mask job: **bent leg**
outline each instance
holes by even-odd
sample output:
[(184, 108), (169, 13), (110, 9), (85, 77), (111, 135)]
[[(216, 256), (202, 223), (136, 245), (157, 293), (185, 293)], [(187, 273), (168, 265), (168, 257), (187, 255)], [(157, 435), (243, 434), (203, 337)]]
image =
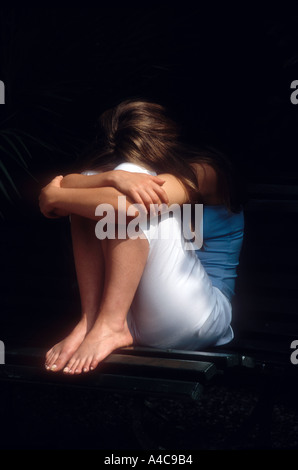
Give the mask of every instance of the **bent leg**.
[(128, 238), (124, 240), (104, 240), (103, 246), (105, 261), (105, 277), (104, 288), (100, 307), (98, 315), (93, 327), (68, 363), (64, 371), (68, 373), (77, 373), (86, 372), (93, 369), (114, 350), (118, 348), (127, 346), (133, 344), (133, 339), (127, 324), (127, 314), (129, 310), (143, 273), (147, 260), (149, 249), (149, 245), (147, 239), (132, 239)]
[(50, 370), (57, 371), (61, 370), (82, 342), (88, 332), (94, 324), (101, 300), (104, 282), (104, 258), (100, 240), (95, 237), (95, 222), (91, 220), (83, 218), (79, 216), (73, 215), (71, 221), (71, 228), (74, 258), (77, 278), (80, 294), (82, 315), (81, 319), (70, 334), (64, 339), (52, 347), (46, 355), (45, 367)]
[[(194, 250), (187, 249), (181, 230), (181, 222), (179, 214), (174, 214), (173, 217), (164, 217), (150, 236), (150, 251), (144, 272), (130, 310), (133, 320), (132, 324), (134, 337), (138, 344), (160, 348), (195, 349), (216, 343), (225, 332), (229, 324), (228, 310), (221, 301), (219, 305), (219, 297)], [(202, 328), (206, 323), (208, 319), (208, 328)]]

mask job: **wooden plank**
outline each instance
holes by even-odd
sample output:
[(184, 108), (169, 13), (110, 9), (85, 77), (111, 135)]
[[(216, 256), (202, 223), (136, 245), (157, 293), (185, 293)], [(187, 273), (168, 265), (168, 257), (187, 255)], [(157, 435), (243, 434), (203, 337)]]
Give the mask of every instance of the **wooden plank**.
[(121, 352), (125, 354), (130, 354), (146, 356), (168, 357), (172, 358), (196, 361), (205, 361), (214, 363), (218, 369), (224, 369), (237, 366), (240, 364), (241, 360), (239, 354), (225, 354), (220, 352), (212, 351), (193, 351), (173, 349), (162, 349), (145, 347), (137, 346), (122, 348)]
[(123, 372), (124, 367), (127, 372), (134, 370), (136, 373), (144, 375), (148, 374), (168, 376), (173, 374), (178, 377), (194, 377), (199, 381), (206, 382), (216, 375), (217, 369), (213, 363), (204, 361), (197, 361), (167, 358), (163, 357), (137, 356), (133, 355), (117, 354), (113, 353), (106, 360), (102, 362), (101, 366), (105, 371), (107, 366), (115, 366)]
[(291, 363), (290, 358), (292, 350), (290, 348), (291, 340), (289, 341), (282, 337), (276, 336), (267, 336), (258, 332), (256, 333), (251, 333), (245, 332), (244, 336), (237, 339), (234, 345), (233, 344), (229, 345), (231, 351), (236, 350), (241, 350), (244, 356), (246, 355), (253, 358), (258, 357), (259, 359), (264, 361), (270, 359), (271, 362), (278, 361), (279, 363), (283, 362), (286, 367)]
[(187, 359), (178, 359), (170, 357), (154, 357), (148, 356), (128, 355), (116, 353), (111, 353), (103, 362), (106, 364), (113, 365), (117, 364), (122, 365), (129, 365), (138, 367), (140, 366), (144, 367), (147, 366), (151, 368), (162, 369), (168, 369), (166, 368), (175, 369), (188, 370), (196, 372), (200, 372), (205, 370), (207, 364), (208, 369), (208, 363), (204, 361), (195, 361)]
[(98, 390), (141, 395), (179, 396), (197, 400), (202, 393), (202, 385), (194, 381), (188, 381), (141, 377), (137, 377), (118, 374), (102, 374), (95, 370), (92, 373), (75, 376), (67, 376), (64, 374), (53, 373), (51, 374), (34, 367), (11, 365), (7, 365), (0, 368), (0, 381), (7, 381), (15, 383), (30, 384), (36, 384), (48, 386), (54, 386), (71, 387), (85, 389), (98, 389)]
[[(190, 377), (205, 383), (215, 376), (217, 372), (215, 364), (205, 361), (186, 360), (168, 357), (155, 357), (141, 356), (113, 353), (104, 360), (97, 368), (97, 370), (106, 373), (117, 373), (122, 374), (125, 372), (129, 375), (157, 376), (172, 377), (177, 377), (181, 379)], [(30, 348), (7, 351), (6, 358), (7, 364), (26, 365), (32, 366), (35, 365), (43, 370), (44, 352), (39, 349), (28, 349)]]

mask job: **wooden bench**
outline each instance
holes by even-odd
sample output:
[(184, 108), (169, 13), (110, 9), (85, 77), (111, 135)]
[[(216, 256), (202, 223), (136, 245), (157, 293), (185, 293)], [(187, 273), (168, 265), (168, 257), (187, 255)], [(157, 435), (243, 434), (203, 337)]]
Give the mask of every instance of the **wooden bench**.
[(28, 348), (9, 350), (6, 354), (6, 365), (0, 369), (0, 380), (7, 380), (19, 383), (23, 382), (40, 383), (44, 382), (73, 387), (99, 388), (110, 391), (119, 390), (123, 393), (152, 395), (169, 395), (182, 396), (196, 400), (200, 395), (202, 386), (206, 385), (217, 374), (224, 371), (228, 368), (239, 366), (243, 358), (236, 353), (204, 352), (193, 352), (177, 350), (161, 350), (142, 347), (129, 347), (116, 351), (100, 364), (97, 369), (89, 374), (83, 374), (79, 376), (67, 376), (61, 373), (52, 373), (45, 370), (44, 365), (45, 350)]
[[(30, 319), (36, 322), (37, 331), (42, 332), (39, 339), (43, 344), (44, 326), (47, 330), (47, 341), (51, 333), (49, 311), (53, 310), (54, 326), (61, 322), (60, 316), (76, 288), (74, 282), (71, 289), (66, 287), (69, 283), (69, 273), (73, 274), (69, 261), (71, 257), (67, 228), (60, 222), (49, 223), (38, 219), (42, 232), (35, 239), (40, 254), (45, 253), (44, 263), (36, 266), (41, 269), (27, 280), (19, 295), (31, 295), (26, 311), (27, 319), (20, 320), (21, 330), (15, 335), (13, 325), (5, 324), (3, 340), (5, 344), (5, 365), (0, 365), (0, 382), (19, 387), (26, 383), (35, 384), (44, 384), (85, 389), (95, 389), (144, 397), (149, 396), (167, 397), (172, 396), (194, 400), (199, 400), (205, 388), (212, 384), (245, 382), (255, 384), (259, 391), (259, 401), (252, 414), (250, 423), (261, 425), (263, 442), (269, 443), (271, 416), (276, 397), (291, 391), (295, 397), (298, 383), (298, 366), (291, 362), (291, 342), (298, 338), (298, 299), (297, 240), (298, 190), (297, 181), (293, 178), (276, 180), (256, 181), (250, 186), (249, 199), (245, 207), (245, 238), (240, 263), (234, 307), (233, 324), (235, 338), (229, 345), (204, 351), (160, 350), (141, 347), (124, 348), (110, 355), (95, 371), (86, 375), (67, 377), (60, 373), (49, 373), (43, 369), (44, 348), (35, 340), (39, 333), (33, 334)], [(60, 281), (51, 287), (52, 278), (46, 279), (44, 264), (52, 262), (53, 269), (59, 257), (61, 266)], [(33, 232), (29, 230), (22, 243), (32, 245)], [(7, 233), (6, 243), (13, 245), (15, 236), (10, 229)], [(38, 317), (49, 297), (51, 303), (47, 305), (45, 318)], [(54, 249), (49, 243), (56, 239), (58, 233), (60, 238)], [(34, 299), (36, 284), (41, 288), (38, 294)], [(20, 331), (26, 336), (26, 341), (20, 337)], [(47, 296), (45, 300), (41, 300), (43, 294)], [(30, 285), (33, 292), (28, 292)], [(43, 251), (47, 245), (47, 252)]]

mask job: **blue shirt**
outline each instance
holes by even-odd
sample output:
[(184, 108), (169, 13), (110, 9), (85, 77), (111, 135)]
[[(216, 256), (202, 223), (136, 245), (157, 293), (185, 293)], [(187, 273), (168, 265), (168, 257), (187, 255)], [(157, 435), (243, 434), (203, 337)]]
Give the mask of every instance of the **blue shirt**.
[(243, 240), (244, 228), (244, 217), (243, 212), (237, 213), (232, 213), (224, 205), (204, 206), (203, 219), (203, 244), (202, 248), (195, 251), (205, 269), (214, 287), (216, 287), (231, 300), (235, 291), (235, 283), (237, 275), (237, 267), (239, 263), (239, 258)]

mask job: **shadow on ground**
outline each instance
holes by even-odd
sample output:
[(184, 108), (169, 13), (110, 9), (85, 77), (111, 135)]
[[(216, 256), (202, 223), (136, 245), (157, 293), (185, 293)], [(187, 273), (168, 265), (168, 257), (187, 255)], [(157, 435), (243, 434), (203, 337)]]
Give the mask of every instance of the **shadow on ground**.
[(198, 402), (185, 402), (172, 398), (164, 399), (149, 397), (129, 397), (124, 395), (53, 386), (3, 383), (0, 390), (1, 408), (1, 449), (88, 449), (113, 450), (134, 449), (199, 450), (268, 449), (298, 449), (298, 416), (295, 404), (276, 403), (273, 409), (272, 425), (266, 436), (258, 424), (249, 420), (257, 401), (257, 396), (254, 390), (237, 388), (216, 384), (208, 386)]

